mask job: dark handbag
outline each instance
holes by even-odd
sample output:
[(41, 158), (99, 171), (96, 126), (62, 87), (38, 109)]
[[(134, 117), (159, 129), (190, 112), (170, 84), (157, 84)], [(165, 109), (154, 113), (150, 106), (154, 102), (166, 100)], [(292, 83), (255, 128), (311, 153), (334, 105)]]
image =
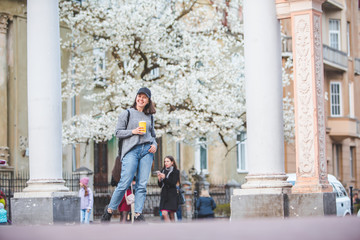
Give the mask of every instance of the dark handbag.
[(180, 188), (177, 190), (177, 193), (178, 205), (183, 205), (185, 202), (184, 190)]
[[(121, 157), (122, 151), (122, 144), (123, 140), (119, 138), (118, 143), (118, 155), (115, 160), (115, 164), (112, 171), (111, 183), (110, 181), (111, 186), (117, 186), (118, 182), (119, 183), (121, 176), (122, 161)], [(129, 110), (127, 110), (128, 112), (127, 120), (125, 129), (127, 129), (128, 121), (129, 123), (130, 114)]]
[(117, 185), (120, 180), (121, 174), (122, 162), (119, 154), (116, 158), (114, 167), (112, 171), (111, 183), (110, 181), (111, 186), (117, 186)]

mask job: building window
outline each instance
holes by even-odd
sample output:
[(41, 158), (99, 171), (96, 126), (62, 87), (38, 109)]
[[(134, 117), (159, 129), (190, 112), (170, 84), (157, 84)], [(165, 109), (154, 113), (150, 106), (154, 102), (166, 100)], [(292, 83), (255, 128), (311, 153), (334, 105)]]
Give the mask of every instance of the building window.
[(339, 82), (331, 82), (330, 85), (330, 94), (331, 102), (330, 100), (331, 115), (332, 117), (341, 116), (341, 86)]
[(247, 156), (246, 149), (246, 142), (247, 136), (246, 132), (242, 132), (238, 135), (237, 136), (237, 171), (240, 172), (247, 172), (247, 161), (246, 154)]
[(336, 19), (330, 19), (329, 22), (329, 37), (330, 47), (336, 49), (340, 50), (340, 20)]
[(105, 79), (104, 75), (105, 71), (105, 51), (99, 48), (95, 48), (94, 50), (93, 48), (94, 62), (94, 79), (97, 84), (102, 85), (104, 84), (104, 79)]
[(208, 151), (206, 142), (206, 138), (200, 138), (197, 143), (197, 145), (195, 153), (195, 169), (198, 171), (196, 172), (201, 172), (207, 174), (208, 172)]
[(177, 166), (180, 170), (181, 168), (181, 164), (180, 166), (181, 162), (181, 146), (179, 141), (177, 142), (176, 143), (176, 160)]
[(333, 162), (334, 170), (333, 172), (336, 177), (340, 179), (341, 179), (341, 170), (342, 168), (341, 164), (342, 146), (341, 144), (333, 144)]
[(356, 162), (354, 158), (355, 158), (355, 147), (351, 146), (353, 147), (350, 147), (350, 174), (351, 179), (355, 179), (356, 178), (355, 173), (356, 165), (355, 167), (355, 162)]
[(348, 56), (350, 56), (350, 52), (351, 48), (350, 45), (351, 47), (350, 42), (350, 22), (347, 22), (347, 50)]
[(150, 78), (153, 79), (158, 78), (160, 76), (159, 72), (159, 68), (155, 68), (151, 70), (150, 73)]
[(158, 138), (156, 138), (157, 145), (157, 150), (154, 155), (154, 159), (152, 168), (152, 172), (159, 170), (161, 170), (163, 166), (163, 162), (162, 149), (162, 138), (160, 137)]
[(107, 141), (103, 142), (97, 142), (99, 143), (94, 142), (94, 191), (99, 192), (106, 192), (108, 188), (108, 145)]
[(349, 116), (352, 118), (354, 118), (354, 89), (352, 81), (350, 84), (349, 82)]

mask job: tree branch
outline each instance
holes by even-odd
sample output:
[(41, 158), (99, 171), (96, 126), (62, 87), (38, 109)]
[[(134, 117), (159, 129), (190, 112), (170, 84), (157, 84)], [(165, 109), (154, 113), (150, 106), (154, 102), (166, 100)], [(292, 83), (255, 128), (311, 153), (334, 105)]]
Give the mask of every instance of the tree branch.
[(226, 147), (227, 149), (228, 145), (225, 140), (223, 135), (219, 132), (219, 135), (223, 143)]

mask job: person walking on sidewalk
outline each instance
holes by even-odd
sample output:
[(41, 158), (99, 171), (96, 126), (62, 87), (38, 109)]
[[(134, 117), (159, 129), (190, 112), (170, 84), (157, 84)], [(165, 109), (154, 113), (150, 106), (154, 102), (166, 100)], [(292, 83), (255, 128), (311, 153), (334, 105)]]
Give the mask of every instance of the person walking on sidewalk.
[(88, 187), (89, 179), (88, 177), (84, 177), (80, 179), (80, 186), (79, 195), (81, 202), (80, 204), (81, 210), (80, 214), (81, 218), (81, 223), (85, 224), (89, 224), (90, 217), (93, 205), (93, 195), (92, 190)]
[(165, 222), (175, 221), (175, 215), (174, 215), (178, 208), (177, 185), (180, 181), (180, 175), (175, 160), (172, 156), (166, 156), (164, 160), (164, 166), (162, 170), (157, 172), (158, 182), (159, 187), (161, 187), (160, 209)]
[[(122, 139), (122, 146), (121, 157), (122, 161), (121, 178), (111, 198), (109, 205), (105, 210), (101, 220), (103, 222), (110, 221), (113, 212), (119, 205), (135, 174), (137, 175), (135, 189), (136, 193), (135, 198), (135, 212), (134, 221), (145, 221), (142, 212), (146, 196), (146, 188), (152, 166), (154, 154), (157, 149), (156, 137), (154, 127), (154, 123), (152, 115), (156, 113), (155, 107), (151, 99), (151, 91), (147, 88), (140, 88), (137, 93), (135, 100), (131, 108), (120, 113), (117, 124), (115, 136)], [(139, 122), (146, 123), (146, 127), (139, 126)]]

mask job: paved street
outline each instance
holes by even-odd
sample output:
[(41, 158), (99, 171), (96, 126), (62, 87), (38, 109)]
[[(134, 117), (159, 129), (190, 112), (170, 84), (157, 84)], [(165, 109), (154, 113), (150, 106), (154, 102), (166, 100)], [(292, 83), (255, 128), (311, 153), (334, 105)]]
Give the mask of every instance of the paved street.
[(172, 224), (166, 224), (158, 222), (150, 222), (146, 224), (126, 225), (121, 225), (117, 223), (105, 224), (96, 223), (89, 225), (66, 225), (44, 226), (0, 226), (0, 240), (37, 240), (48, 239), (53, 240), (84, 239), (88, 240), (97, 239), (103, 240), (136, 239), (179, 239), (183, 240), (190, 239), (240, 239), (244, 240), (261, 239), (268, 239), (287, 240), (300, 239), (304, 240), (315, 239), (319, 239), (360, 240), (360, 218), (354, 217), (347, 217), (343, 218), (335, 217), (320, 218), (314, 217), (312, 218), (288, 219), (248, 219), (239, 221), (229, 222), (227, 220), (201, 221)]

